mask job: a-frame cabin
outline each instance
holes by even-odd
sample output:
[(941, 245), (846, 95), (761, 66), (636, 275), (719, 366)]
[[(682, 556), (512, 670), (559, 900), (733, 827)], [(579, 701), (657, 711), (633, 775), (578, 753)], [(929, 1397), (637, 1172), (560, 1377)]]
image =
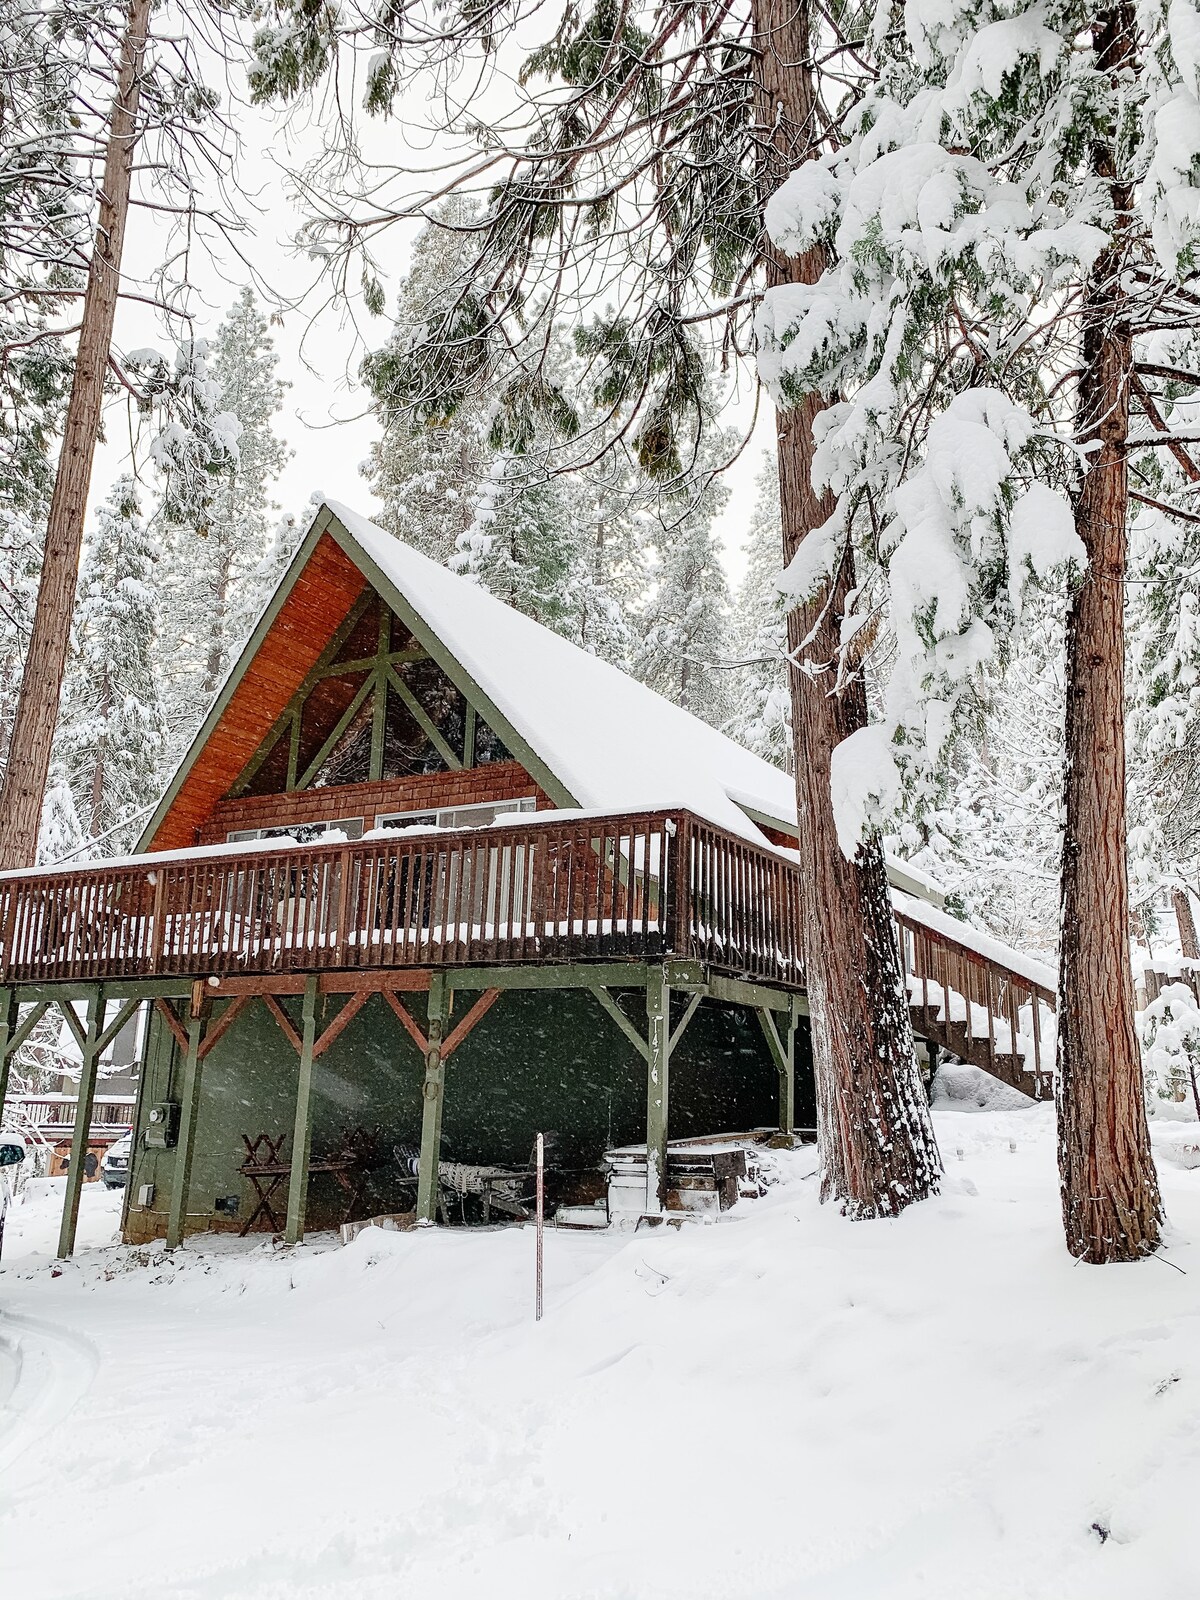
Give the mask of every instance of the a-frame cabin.
[[(644, 1146), (644, 1210), (653, 1216), (668, 1202), (668, 1140), (767, 1127), (783, 1140), (814, 1120), (806, 1030), (794, 797), (789, 778), (686, 713), (341, 507), (323, 506), (129, 861), (0, 876), (0, 1086), (13, 1050), (52, 1003), (78, 1035), (84, 1063), (78, 1118), (85, 1128), (99, 1051), (137, 1005), (151, 1003), (123, 1228), (129, 1240), (285, 1222), (289, 1239), (347, 1217), (412, 1209), (432, 1221), (462, 1173), (521, 1167), (537, 1132), (553, 1131), (556, 1198), (580, 1203), (601, 1198), (602, 1156), (617, 1145)], [(1039, 1013), (1051, 999), (1044, 970), (986, 945), (921, 899), (924, 887), (897, 867), (898, 921), (920, 1033), (1040, 1092)], [(81, 1163), (72, 1163), (61, 1248), (72, 1248)]]

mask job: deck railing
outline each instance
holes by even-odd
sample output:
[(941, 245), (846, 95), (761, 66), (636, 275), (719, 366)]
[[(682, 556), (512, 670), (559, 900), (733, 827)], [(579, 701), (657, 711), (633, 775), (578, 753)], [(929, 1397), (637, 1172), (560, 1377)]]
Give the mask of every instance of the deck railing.
[(908, 979), (910, 1002), (922, 1014), (927, 1037), (937, 1036), (932, 1024), (939, 1017), (964, 1026), (967, 1037), (976, 1041), (990, 1071), (995, 1069), (998, 1056), (1019, 1056), (1040, 1090), (1053, 1069), (1053, 1052), (1044, 1041), (1043, 1009), (1054, 1012), (1058, 1001), (1054, 990), (959, 942), (898, 910), (896, 914), (903, 968)]
[(163, 976), (197, 976), (617, 959), (698, 958), (735, 975), (801, 985), (800, 876), (794, 863), (684, 812), (651, 812), (598, 818), (585, 816), (454, 831), (413, 829), (342, 844), (264, 844), (262, 848), (0, 877), (0, 984)]

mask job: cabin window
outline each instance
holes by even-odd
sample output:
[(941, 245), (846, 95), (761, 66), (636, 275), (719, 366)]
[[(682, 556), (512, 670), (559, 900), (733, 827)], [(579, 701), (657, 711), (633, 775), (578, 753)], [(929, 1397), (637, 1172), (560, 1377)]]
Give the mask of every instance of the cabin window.
[(375, 825), (381, 828), (401, 828), (417, 826), (435, 826), (447, 828), (470, 828), (488, 826), (499, 816), (536, 811), (536, 799), (532, 795), (514, 800), (429, 809), (417, 812), (382, 813), (376, 816)]
[(322, 836), (336, 831), (353, 840), (360, 839), (364, 831), (364, 818), (341, 818), (334, 821), (283, 825), (231, 831), (227, 836), (227, 842), (243, 842), (276, 838), (290, 838), (301, 844), (318, 842)]
[(513, 760), (513, 756), (497, 733), (470, 707), (459, 689), (376, 596), (360, 604), (305, 684), (230, 793), (232, 797), (255, 796), (440, 773)]

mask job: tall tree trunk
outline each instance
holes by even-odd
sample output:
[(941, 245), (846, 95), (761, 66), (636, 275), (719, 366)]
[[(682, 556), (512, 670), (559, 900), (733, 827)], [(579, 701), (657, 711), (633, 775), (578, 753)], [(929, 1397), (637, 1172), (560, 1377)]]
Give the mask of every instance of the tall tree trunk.
[(100, 422), (105, 375), (111, 347), (128, 210), (134, 152), (138, 137), (137, 114), (151, 0), (130, 0), (111, 118), (97, 223), (83, 306), (75, 369), (49, 514), (38, 597), (0, 796), (0, 871), (33, 864), (67, 655), (91, 471)]
[[(1162, 1210), (1146, 1119), (1141, 1062), (1134, 1028), (1127, 862), (1124, 725), (1124, 583), (1127, 548), (1127, 450), (1133, 343), (1122, 277), (1126, 253), (1122, 234), (1133, 205), (1133, 187), (1117, 172), (1114, 146), (1098, 140), (1092, 152), (1093, 170), (1107, 183), (1119, 229), (1112, 245), (1097, 261), (1085, 289), (1079, 410), (1080, 441), (1099, 441), (1084, 477), (1076, 508), (1076, 527), (1088, 554), (1088, 573), (1071, 600), (1067, 631), (1065, 817), (1058, 1051), (1059, 1168), (1066, 1243), (1073, 1256), (1094, 1263), (1132, 1260), (1153, 1250), (1160, 1241)], [(1136, 71), (1134, 6), (1124, 2), (1100, 13), (1093, 34), (1098, 68), (1114, 76)]]
[(1176, 888), (1172, 893), (1172, 902), (1176, 920), (1182, 955), (1187, 959), (1200, 959), (1200, 942), (1197, 937), (1197, 932), (1189, 894), (1183, 888)]
[[(892, 1215), (937, 1190), (941, 1166), (918, 1070), (881, 841), (873, 835), (849, 862), (838, 845), (831, 793), (831, 758), (836, 745), (867, 722), (865, 685), (858, 674), (838, 685), (840, 626), (853, 575), (849, 550), (827, 591), (788, 617), (789, 650), (812, 669), (790, 671), (800, 852), (803, 864), (806, 973), (811, 1016), (822, 1172), (822, 1195), (856, 1218)], [(793, 168), (815, 152), (808, 0), (755, 0), (756, 108), (764, 200)], [(813, 424), (823, 402), (811, 395), (799, 407), (777, 414), (777, 440), (784, 559), (790, 561), (802, 540), (833, 514), (833, 500), (812, 489)], [(816, 281), (826, 262), (820, 249), (789, 260), (766, 248), (767, 286)]]

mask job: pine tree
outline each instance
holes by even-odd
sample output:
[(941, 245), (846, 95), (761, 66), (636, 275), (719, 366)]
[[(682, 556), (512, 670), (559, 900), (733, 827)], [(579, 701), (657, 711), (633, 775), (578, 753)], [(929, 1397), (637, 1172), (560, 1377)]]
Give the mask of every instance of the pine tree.
[(955, 911), (1011, 945), (1058, 963), (1064, 736), (1064, 606), (1060, 597), (1048, 596), (1036, 604), (1008, 662), (995, 681), (981, 684), (977, 717), (956, 736), (948, 758), (948, 780), (942, 801), (907, 818), (899, 830), (898, 850), (942, 884)]
[(447, 372), (445, 393), (433, 392), (415, 412), (410, 366), (411, 356), (441, 317), (453, 318), (462, 275), (470, 259), (470, 235), (461, 231), (476, 213), (470, 202), (452, 198), (437, 208), (432, 219), (414, 239), (410, 268), (399, 289), (393, 331), (384, 346), (363, 362), (362, 375), (372, 393), (383, 432), (370, 454), (366, 472), (382, 506), (379, 523), (408, 544), (447, 564), (478, 529), (479, 492), (494, 454), (487, 446), (488, 419), (485, 405), (476, 397), (462, 401), (454, 392)]
[[(151, 37), (151, 0), (131, 0), (118, 8), (64, 2), (54, 8), (14, 6), (5, 21), (28, 65), (11, 76), (19, 86), (4, 110), (29, 137), (15, 168), (62, 180), (58, 216), (73, 214), (73, 226), (45, 229), (43, 212), (17, 207), (18, 227), (6, 229), (0, 247), (6, 255), (19, 255), (49, 276), (53, 297), (78, 296), (73, 366), (40, 560), (36, 598), (0, 793), (0, 862), (9, 869), (32, 863), (34, 856), (69, 645), (89, 482), (107, 385), (113, 367), (146, 405), (159, 397), (132, 382), (114, 345), (115, 310), (122, 291), (122, 259), (132, 204), (169, 213), (185, 240), (183, 251), (172, 253), (150, 298), (175, 316), (181, 308), (167, 304), (171, 283), (202, 215), (221, 233), (237, 228), (237, 221), (202, 201), (197, 166), (219, 187), (230, 171), (226, 148), (210, 127), (218, 106), (199, 69), (201, 46), (206, 61), (220, 58), (227, 19), (221, 8), (202, 4), (203, 15), (174, 26), (162, 49)], [(20, 116), (46, 73), (53, 76), (64, 110), (49, 138), (39, 118)]]
[(754, 500), (747, 528), (746, 569), (736, 597), (731, 643), (734, 659), (745, 664), (729, 674), (731, 707), (726, 731), (747, 748), (785, 770), (792, 771), (794, 750), (787, 656), (787, 624), (778, 585), (781, 575), (781, 518), (778, 477), (774, 461), (765, 455), (755, 481)]
[[(898, 652), (878, 728), (861, 730), (839, 755), (846, 835), (896, 812), (905, 795), (936, 804), (947, 755), (971, 707), (980, 673), (1000, 670), (1035, 583), (1074, 570), (1066, 615), (1064, 840), (1058, 1049), (1061, 1176), (1065, 1235), (1072, 1254), (1092, 1262), (1133, 1259), (1158, 1245), (1162, 1212), (1146, 1124), (1132, 1011), (1125, 797), (1124, 600), (1131, 459), (1135, 494), (1146, 494), (1138, 459), (1149, 451), (1188, 455), (1190, 441), (1163, 422), (1161, 382), (1174, 379), (1194, 394), (1200, 377), (1155, 360), (1155, 339), (1195, 318), (1191, 282), (1200, 232), (1195, 171), (1200, 152), (1200, 17), (1190, 0), (1139, 15), (1132, 4), (966, 2), (936, 11), (897, 8), (878, 28), (879, 80), (848, 121), (846, 148), (798, 169), (772, 200), (767, 223), (783, 249), (822, 248), (831, 263), (820, 276), (769, 295), (761, 317), (771, 383), (798, 402), (817, 389), (846, 395), (823, 418), (815, 474), (831, 494), (825, 536), (791, 575), (798, 596), (829, 576), (852, 543), (882, 562)], [(854, 608), (865, 623), (882, 597), (860, 584)]]
[[(415, 218), (456, 185), (483, 206), (453, 302), (406, 351), (406, 404), (413, 415), (454, 414), (482, 394), (491, 398), (491, 439), (519, 452), (535, 415), (577, 440), (580, 463), (625, 449), (666, 493), (692, 493), (691, 457), (711, 427), (709, 381), (713, 361), (753, 347), (751, 319), (760, 286), (800, 288), (820, 272), (823, 256), (795, 260), (763, 239), (760, 205), (796, 162), (812, 156), (848, 107), (820, 103), (813, 64), (827, 44), (839, 67), (829, 80), (839, 103), (861, 60), (860, 20), (797, 0), (762, 0), (714, 11), (676, 0), (648, 14), (600, 0), (566, 8), (537, 3), (520, 14), (468, 8), (452, 13), (419, 0), (405, 10), (405, 29), (381, 32), (370, 8), (350, 0), (335, 15), (297, 0), (276, 0), (257, 36), (253, 91), (260, 100), (307, 95), (350, 52), (371, 45), (365, 112), (383, 116), (409, 85), (418, 85), (449, 169), (433, 179), (337, 161), (305, 174), (309, 193), (324, 191), (305, 232), (335, 282), (346, 283), (386, 218)], [(846, 858), (838, 850), (830, 776), (832, 748), (867, 719), (862, 674), (826, 681), (853, 588), (848, 564), (827, 586), (812, 618), (798, 614), (789, 629), (805, 670), (794, 673), (797, 800), (805, 859), (805, 953), (822, 1119), (823, 1193), (855, 1217), (891, 1215), (936, 1190), (940, 1165), (916, 1067), (881, 843), (876, 831)], [(814, 394), (779, 416), (777, 439), (785, 559), (822, 530), (833, 506), (812, 488), (812, 447), (824, 402)], [(598, 421), (588, 421), (548, 371), (545, 358), (563, 326), (572, 327)], [(518, 25), (523, 65), (515, 81), (501, 64)]]
[(50, 777), (43, 805), (39, 836), (38, 865), (48, 865), (69, 859), (82, 859), (86, 836), (80, 822), (67, 770), (61, 759), (57, 758), (51, 764)]
[(643, 639), (631, 665), (635, 675), (669, 700), (715, 726), (722, 726), (728, 716), (727, 681), (723, 666), (729, 650), (730, 600), (728, 586), (717, 548), (714, 524), (729, 496), (725, 484), (715, 481), (678, 507), (672, 519), (670, 504), (660, 507), (653, 595), (639, 621)]
[(88, 545), (76, 621), (78, 648), (68, 681), (59, 750), (80, 813), (93, 840), (102, 843), (104, 854), (118, 854), (137, 837), (136, 821), (158, 794), (160, 760), (166, 743), (166, 719), (154, 671), (158, 629), (155, 569), (158, 552), (143, 520), (135, 484), (129, 476), (119, 478), (98, 513), (95, 531)]
[[(270, 491), (291, 454), (273, 428), (285, 393), (268, 324), (249, 288), (244, 288), (220, 325), (213, 342), (197, 354), (196, 386), (205, 385), (204, 413), (223, 429), (230, 445), (223, 458), (179, 430), (162, 443), (156, 458), (166, 475), (167, 495), (163, 513), (172, 533), (165, 580), (168, 651), (165, 672), (177, 742), (190, 736), (222, 683), (246, 633), (259, 591), (258, 572), (267, 555), (279, 509)], [(210, 470), (216, 458), (221, 470)]]

